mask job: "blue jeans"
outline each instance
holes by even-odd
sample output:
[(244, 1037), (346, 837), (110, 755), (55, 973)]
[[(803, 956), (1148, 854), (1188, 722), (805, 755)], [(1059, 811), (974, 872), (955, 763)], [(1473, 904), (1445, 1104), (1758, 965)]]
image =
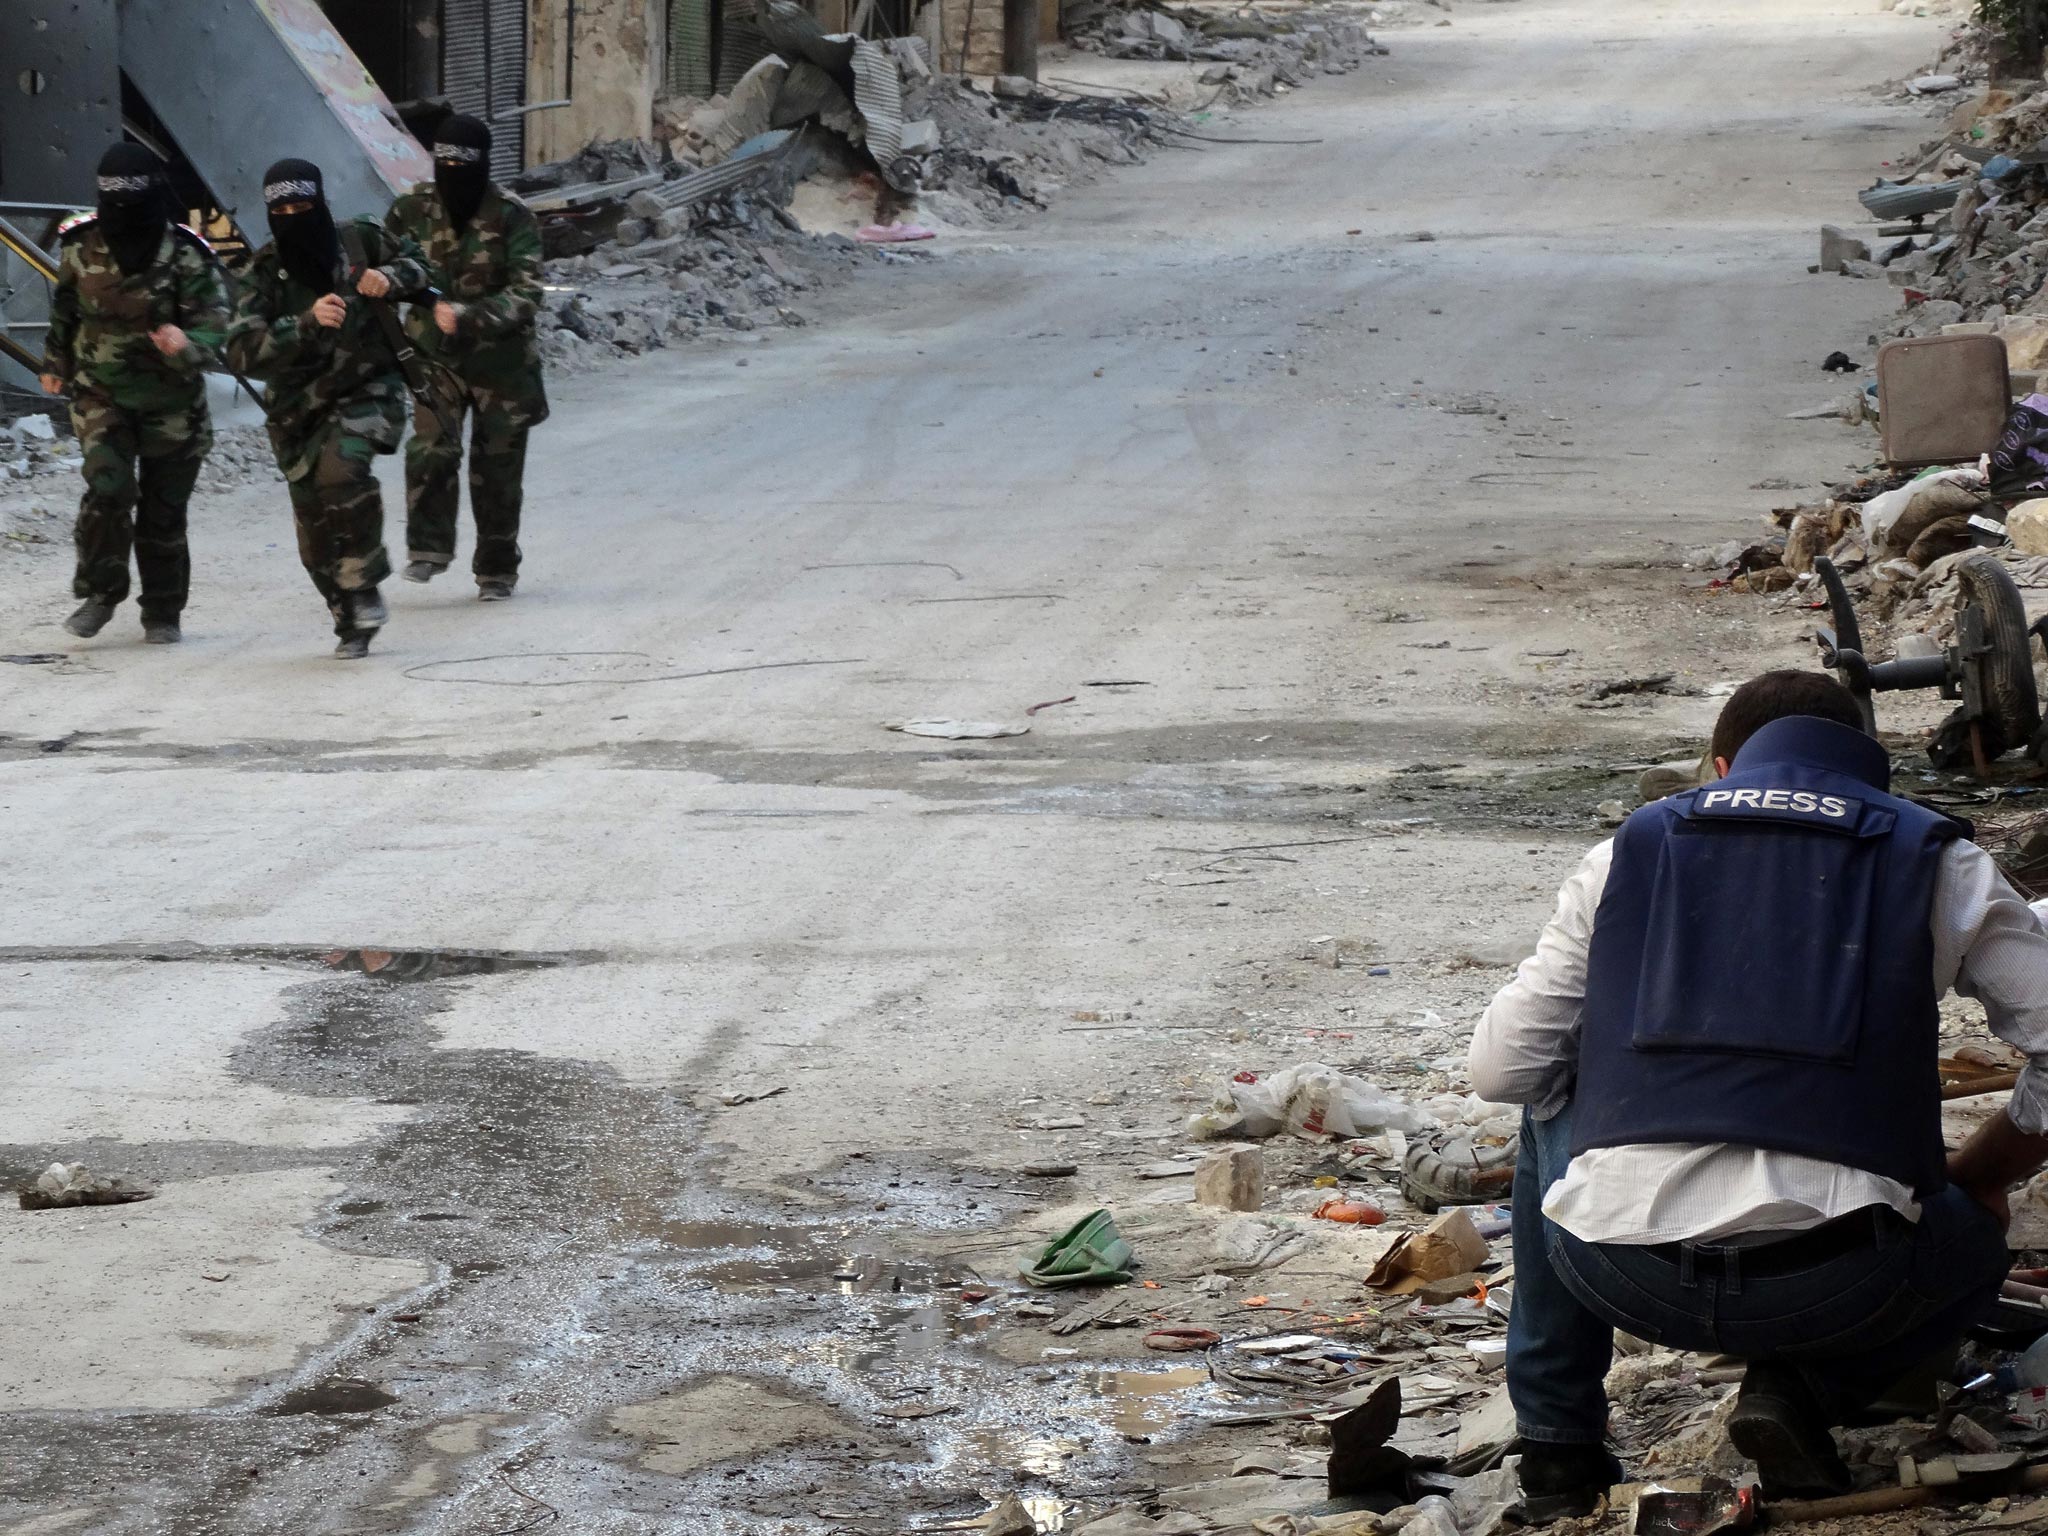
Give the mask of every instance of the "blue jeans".
[(1873, 1212), (1868, 1242), (1805, 1265), (1773, 1264), (1765, 1250), (1736, 1250), (1730, 1262), (1712, 1245), (1681, 1245), (1677, 1260), (1640, 1246), (1584, 1243), (1541, 1216), (1542, 1200), (1570, 1160), (1570, 1107), (1545, 1122), (1525, 1112), (1513, 1196), (1514, 1291), (1507, 1352), (1507, 1382), (1523, 1440), (1588, 1445), (1604, 1439), (1608, 1407), (1604, 1389), (1615, 1328), (1668, 1347), (1784, 1362), (1797, 1368), (1836, 1423), (1876, 1401), (1889, 1386), (1938, 1350), (1953, 1344), (1989, 1310), (2011, 1265), (2003, 1234), (1989, 1211), (1952, 1186), (1923, 1202), (1920, 1222)]

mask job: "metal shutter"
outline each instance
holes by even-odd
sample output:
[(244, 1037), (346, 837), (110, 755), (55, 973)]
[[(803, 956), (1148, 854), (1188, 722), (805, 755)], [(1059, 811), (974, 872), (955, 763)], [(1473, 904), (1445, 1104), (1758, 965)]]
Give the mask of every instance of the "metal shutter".
[(492, 174), (502, 180), (523, 169), (525, 117), (515, 112), (526, 103), (526, 0), (443, 0), (442, 53), (442, 91), (455, 110), (486, 121), (493, 134)]
[(709, 97), (713, 90), (711, 0), (667, 0), (667, 49), (665, 69), (666, 93), (673, 96)]
[(717, 67), (717, 85), (720, 92), (729, 93), (745, 72), (771, 51), (769, 41), (754, 21), (752, 0), (715, 0), (720, 25)]

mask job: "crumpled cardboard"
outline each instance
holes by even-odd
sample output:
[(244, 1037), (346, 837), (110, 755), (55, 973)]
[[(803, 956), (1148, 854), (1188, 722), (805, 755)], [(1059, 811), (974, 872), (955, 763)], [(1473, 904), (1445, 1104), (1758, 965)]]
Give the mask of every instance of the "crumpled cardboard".
[(1479, 1233), (1464, 1208), (1454, 1208), (1441, 1214), (1427, 1227), (1396, 1242), (1366, 1276), (1366, 1285), (1396, 1295), (1408, 1295), (1430, 1282), (1477, 1270), (1491, 1259), (1491, 1247)]

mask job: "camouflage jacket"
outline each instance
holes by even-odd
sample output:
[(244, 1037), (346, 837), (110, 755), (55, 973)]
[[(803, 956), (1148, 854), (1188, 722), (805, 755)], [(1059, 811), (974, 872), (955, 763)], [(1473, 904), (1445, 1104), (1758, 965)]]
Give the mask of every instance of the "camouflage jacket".
[[(228, 357), (239, 370), (266, 383), (269, 429), (280, 467), (291, 480), (310, 474), (331, 432), (340, 430), (364, 437), (381, 453), (397, 449), (412, 402), (396, 358), (367, 301), (356, 295), (356, 273), (347, 251), (358, 242), (366, 265), (381, 269), (393, 283), (389, 303), (424, 293), (431, 281), (417, 246), (389, 235), (374, 219), (358, 218), (337, 226), (345, 251), (332, 287), (318, 292), (289, 277), (273, 244), (259, 250), (244, 281), (225, 345)], [(347, 316), (339, 329), (320, 326), (310, 315), (311, 306), (329, 290), (347, 299)]]
[(473, 389), (495, 395), (528, 426), (547, 417), (535, 321), (543, 299), (539, 223), (521, 201), (492, 184), (466, 228), (457, 232), (433, 183), (422, 183), (397, 200), (386, 219), (387, 230), (420, 246), (442, 296), (459, 310), (456, 334), (446, 337), (434, 323), (431, 305), (416, 305), (408, 312), (407, 329), (421, 355), (451, 370)]
[[(100, 395), (123, 409), (150, 412), (187, 411), (204, 401), (204, 370), (221, 365), (221, 347), (230, 321), (227, 286), (202, 237), (181, 225), (168, 228), (148, 269), (131, 277), (121, 271), (91, 213), (67, 221), (60, 236), (61, 255), (46, 342), (47, 366), (75, 395)], [(174, 358), (161, 354), (148, 334), (163, 324), (176, 324), (185, 331), (191, 344)]]

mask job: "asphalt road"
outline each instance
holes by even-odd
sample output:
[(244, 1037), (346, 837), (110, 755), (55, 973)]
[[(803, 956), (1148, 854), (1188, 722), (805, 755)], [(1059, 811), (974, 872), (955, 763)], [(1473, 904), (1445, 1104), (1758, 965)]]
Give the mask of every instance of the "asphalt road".
[[(393, 619), (366, 664), (338, 664), (276, 492), (251, 490), (195, 507), (196, 593), (182, 648), (143, 649), (126, 613), (93, 644), (69, 639), (62, 553), (0, 553), (0, 652), (65, 652), (62, 665), (0, 667), (1, 1168), (77, 1159), (160, 1187), (134, 1207), (0, 1218), (0, 1528), (12, 1532), (495, 1532), (561, 1510), (571, 1531), (802, 1530), (849, 1508), (878, 1522), (971, 1515), (1008, 1488), (1130, 1472), (1108, 1388), (1101, 1440), (1051, 1454), (1035, 1426), (1074, 1409), (1043, 1343), (996, 1337), (949, 1377), (977, 1406), (931, 1426), (884, 1409), (932, 1315), (857, 1299), (861, 1254), (919, 1252), (914, 1293), (971, 1250), (1000, 1271), (1009, 1228), (1107, 1195), (1092, 1170), (1173, 1131), (1233, 1064), (1285, 1065), (1336, 1023), (1408, 1060), (1446, 1059), (1635, 764), (1696, 750), (1720, 686), (1798, 650), (1752, 599), (1707, 598), (1675, 562), (1753, 528), (1775, 478), (1810, 485), (1868, 453), (1849, 428), (1782, 418), (1831, 392), (1818, 360), (1861, 345), (1892, 300), (1884, 286), (1808, 276), (1818, 225), (1927, 124), (1871, 89), (1931, 56), (1938, 30), (1843, 0), (1517, 0), (1389, 36), (1393, 56), (1218, 127), (1269, 141), (1168, 154), (1065, 195), (1052, 212), (867, 277), (818, 306), (815, 325), (558, 380), (530, 473), (526, 578), (514, 603), (480, 607), (462, 577), (388, 589)], [(936, 716), (1030, 726), (1028, 736), (953, 743), (889, 733), (884, 723)], [(1699, 692), (1587, 711), (1588, 684), (1655, 671)], [(1084, 1166), (1054, 1194), (1014, 1170), (1044, 1157)], [(1389, 962), (1387, 977), (1312, 963), (1324, 952)], [(1438, 1012), (1424, 1049), (1388, 1022)]]

